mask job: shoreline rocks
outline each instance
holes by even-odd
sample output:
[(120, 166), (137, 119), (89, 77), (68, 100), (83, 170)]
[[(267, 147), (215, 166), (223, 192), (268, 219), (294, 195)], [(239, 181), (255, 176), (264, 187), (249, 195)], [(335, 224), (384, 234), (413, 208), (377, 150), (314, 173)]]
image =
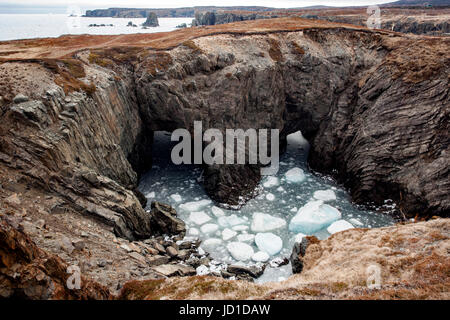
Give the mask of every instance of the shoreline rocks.
[(158, 27), (159, 25), (158, 18), (155, 12), (150, 12), (147, 17), (146, 21), (144, 22), (143, 27)]

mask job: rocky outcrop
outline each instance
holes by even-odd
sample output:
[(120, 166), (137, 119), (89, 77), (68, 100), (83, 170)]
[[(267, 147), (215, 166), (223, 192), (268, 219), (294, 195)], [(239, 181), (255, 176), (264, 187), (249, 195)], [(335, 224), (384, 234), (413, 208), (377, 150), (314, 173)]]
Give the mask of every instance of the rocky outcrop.
[[(450, 33), (450, 25), (448, 21), (443, 18), (438, 17), (434, 20), (423, 20), (423, 16), (415, 16), (399, 15), (397, 16), (392, 16), (382, 17), (381, 22), (381, 29), (383, 29), (397, 32), (428, 35), (440, 35), (442, 36)], [(325, 20), (326, 21), (351, 24), (362, 26), (367, 26), (367, 16), (361, 15), (362, 16), (354, 15), (341, 15), (337, 16), (329, 15), (310, 15), (306, 14), (301, 16), (304, 18)]]
[[(88, 279), (81, 275), (78, 289), (76, 280), (71, 281), (71, 277), (74, 273), (69, 267), (69, 265), (57, 256), (49, 254), (36, 246), (34, 242), (15, 225), (14, 221), (0, 215), (0, 298), (13, 298), (39, 300), (68, 300), (79, 299), (84, 300), (88, 299), (102, 300), (111, 298), (109, 290), (99, 284)], [(70, 288), (70, 284), (74, 285)]]
[(181, 219), (177, 218), (177, 213), (175, 209), (168, 205), (157, 202), (152, 202), (151, 207), (151, 220), (154, 232), (155, 233), (159, 232), (160, 234), (167, 235), (176, 235), (180, 240), (183, 239), (186, 233), (186, 225)]
[(158, 18), (156, 14), (157, 13), (151, 12), (148, 15), (146, 20), (143, 25), (145, 27), (158, 27), (159, 25)]
[(195, 18), (192, 22), (192, 26), (196, 26), (217, 25), (235, 22), (251, 20), (264, 19), (276, 18), (279, 16), (273, 15), (269, 16), (255, 13), (250, 13), (242, 14), (230, 12), (211, 12), (198, 12), (195, 14)]
[(300, 242), (295, 243), (290, 258), (292, 269), (293, 274), (301, 273), (303, 269), (303, 257), (305, 256), (308, 246), (315, 243), (318, 243), (319, 241), (316, 237), (312, 236), (310, 237), (306, 237), (302, 238), (302, 241)]

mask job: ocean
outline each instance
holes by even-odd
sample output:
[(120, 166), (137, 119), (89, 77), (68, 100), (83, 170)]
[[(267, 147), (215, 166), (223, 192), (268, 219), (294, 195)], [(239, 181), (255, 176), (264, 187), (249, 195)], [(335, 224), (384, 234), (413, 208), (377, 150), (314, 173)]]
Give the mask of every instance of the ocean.
[[(145, 22), (145, 18), (100, 18), (70, 17), (66, 14), (0, 14), (0, 41), (37, 38), (56, 37), (67, 34), (84, 34), (107, 35), (120, 34), (145, 33), (166, 32), (175, 30), (177, 25), (184, 23), (188, 25), (192, 22), (193, 18), (159, 18), (160, 27), (142, 29), (141, 25)], [(89, 27), (90, 24), (107, 25), (104, 27)], [(138, 26), (136, 27), (127, 27), (129, 21)]]

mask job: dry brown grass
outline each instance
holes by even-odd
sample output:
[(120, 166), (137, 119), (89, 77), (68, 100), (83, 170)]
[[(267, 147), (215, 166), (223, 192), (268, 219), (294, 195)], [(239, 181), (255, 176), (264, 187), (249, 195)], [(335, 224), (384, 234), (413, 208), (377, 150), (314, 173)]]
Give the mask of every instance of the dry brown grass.
[(277, 33), (280, 32), (299, 31), (310, 28), (326, 29), (333, 28), (345, 28), (363, 30), (367, 30), (367, 28), (347, 24), (333, 23), (324, 21), (305, 19), (294, 17), (262, 20), (246, 21), (214, 26), (187, 28), (169, 32), (145, 34), (113, 35), (101, 36), (103, 35), (71, 35), (54, 38), (23, 40), (0, 42), (0, 55), (5, 52), (18, 51), (1, 59), (8, 60), (12, 59), (49, 58), (63, 58), (72, 57), (76, 52), (84, 50), (93, 50), (95, 54), (97, 50), (103, 50), (111, 48), (118, 48), (122, 47), (127, 52), (131, 47), (136, 48), (145, 48), (157, 50), (164, 50), (173, 48), (183, 44), (190, 40), (210, 35), (221, 34), (244, 35)]
[(395, 47), (390, 49), (392, 50), (386, 59), (385, 64), (389, 69), (395, 79), (401, 78), (405, 83), (418, 83), (434, 77), (450, 65), (450, 57), (448, 53), (450, 52), (450, 39), (424, 39), (411, 42), (397, 42)]
[(183, 44), (182, 45), (191, 49), (195, 53), (201, 54), (204, 53), (202, 49), (197, 46), (194, 41), (190, 40), (183, 42)]
[(276, 62), (280, 62), (284, 61), (284, 58), (281, 50), (279, 41), (275, 39), (271, 38), (269, 38), (268, 41), (270, 46), (269, 50), (269, 54), (273, 61), (274, 60)]
[(291, 53), (295, 55), (302, 56), (305, 54), (305, 50), (296, 42), (295, 41), (291, 41), (289, 44), (291, 51)]

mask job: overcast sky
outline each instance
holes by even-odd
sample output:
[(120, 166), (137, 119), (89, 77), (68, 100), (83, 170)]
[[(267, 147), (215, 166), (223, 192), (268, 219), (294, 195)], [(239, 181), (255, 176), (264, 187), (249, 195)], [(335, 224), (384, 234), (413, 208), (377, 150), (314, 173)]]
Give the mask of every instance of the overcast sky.
[(163, 8), (184, 7), (212, 5), (219, 6), (262, 6), (282, 8), (312, 6), (317, 5), (340, 6), (360, 6), (390, 2), (389, 0), (277, 0), (248, 0), (244, 1), (240, 0), (168, 0), (161, 1), (149, 0), (36, 0), (0, 0), (0, 6), (4, 11), (8, 8), (24, 6), (35, 7), (45, 6), (54, 7), (67, 7), (73, 5), (79, 6), (83, 9), (88, 8), (132, 7), (147, 8)]

